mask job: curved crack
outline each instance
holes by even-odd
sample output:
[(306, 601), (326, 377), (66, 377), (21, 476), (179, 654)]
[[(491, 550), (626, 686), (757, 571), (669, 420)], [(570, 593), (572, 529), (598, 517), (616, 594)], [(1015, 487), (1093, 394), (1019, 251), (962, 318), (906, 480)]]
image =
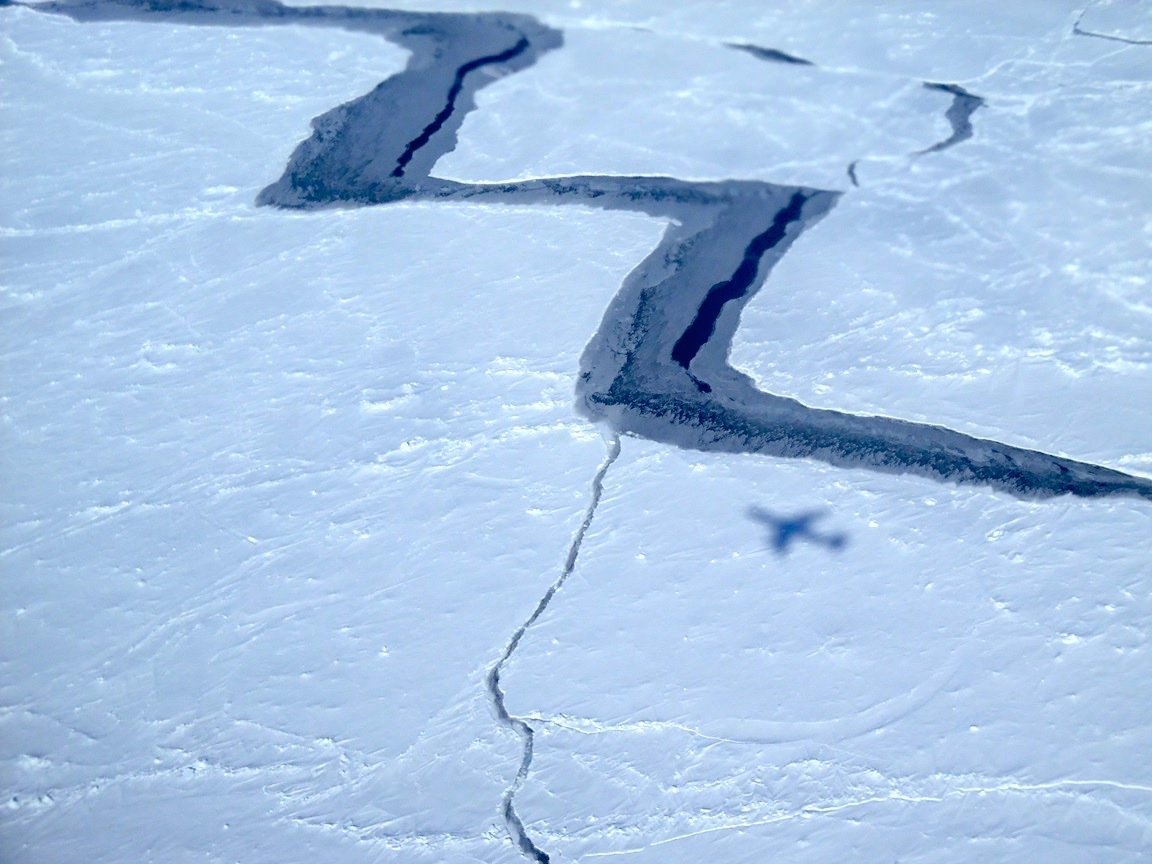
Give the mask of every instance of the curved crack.
[(515, 796), (527, 778), (533, 758), (534, 730), (523, 718), (510, 714), (505, 703), (505, 695), (500, 683), (501, 671), (518, 647), (527, 631), (541, 616), (574, 570), (583, 540), (591, 525), (602, 495), (604, 479), (608, 470), (621, 453), (620, 437), (614, 434), (609, 442), (607, 455), (594, 477), (591, 486), (591, 494), (584, 520), (574, 536), (560, 574), (543, 595), (533, 611), (513, 634), (501, 656), (491, 668), (486, 680), (492, 706), (497, 718), (502, 724), (516, 732), (523, 742), (521, 762), (516, 776), (505, 792), (502, 802), (502, 812), (510, 836), (525, 855), (543, 864), (548, 864), (549, 856), (536, 845), (528, 835), (514, 807)]
[(924, 82), (924, 89), (948, 93), (953, 96), (953, 100), (945, 115), (952, 127), (952, 134), (946, 139), (921, 151), (916, 155), (922, 155), (941, 151), (956, 145), (972, 137), (973, 133), (971, 117), (974, 112), (986, 104), (984, 99), (973, 94), (958, 85), (952, 84)]

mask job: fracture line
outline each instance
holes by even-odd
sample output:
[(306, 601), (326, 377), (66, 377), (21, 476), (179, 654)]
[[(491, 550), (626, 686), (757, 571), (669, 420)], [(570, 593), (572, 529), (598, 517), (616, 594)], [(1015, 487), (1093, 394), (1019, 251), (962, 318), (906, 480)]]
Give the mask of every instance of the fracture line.
[(512, 715), (507, 711), (504, 692), (499, 684), (501, 671), (519, 645), (526, 632), (540, 617), (573, 571), (585, 536), (590, 527), (601, 498), (606, 473), (619, 456), (621, 448), (619, 436), (614, 434), (609, 442), (607, 455), (592, 481), (591, 498), (583, 521), (573, 538), (561, 573), (542, 597), (531, 614), (512, 636), (502, 655), (491, 668), (487, 677), (487, 688), (497, 719), (505, 726), (515, 731), (523, 741), (523, 753), (517, 775), (505, 792), (502, 802), (502, 812), (510, 836), (525, 856), (541, 864), (549, 864), (550, 857), (535, 844), (527, 834), (514, 807), (514, 798), (528, 776), (533, 756), (534, 730), (524, 719)]

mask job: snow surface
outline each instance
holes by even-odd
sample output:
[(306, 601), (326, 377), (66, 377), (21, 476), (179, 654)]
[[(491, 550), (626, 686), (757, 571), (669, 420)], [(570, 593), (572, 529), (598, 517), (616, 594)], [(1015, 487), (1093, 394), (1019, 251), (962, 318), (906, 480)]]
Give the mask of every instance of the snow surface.
[[(3, 537), (0, 859), (8, 861), (519, 861), (499, 808), (521, 762), (521, 743), (493, 717), (484, 678), (562, 569), (609, 444), (571, 405), (580, 354), (627, 273), (657, 245), (665, 225), (643, 215), (572, 208), (416, 203), (300, 214), (253, 206), (317, 116), (402, 69), (406, 52), (368, 35), (301, 27), (222, 29), (163, 23), (81, 23), (5, 7), (0, 42), (3, 152)], [(571, 574), (503, 668), (507, 708), (536, 729), (533, 761), (515, 803), (529, 836), (555, 860), (730, 861), (1145, 861), (1151, 849), (1152, 510), (1139, 499), (1021, 501), (996, 492), (792, 460), (692, 452), (626, 437)], [(900, 416), (1152, 476), (1147, 416), (1152, 399), (1152, 157), (1152, 48), (1072, 33), (1073, 27), (1143, 38), (1138, 4), (1019, 3), (881, 4), (715, 4), (506, 2), (566, 31), (564, 47), (483, 90), (437, 176), (473, 181), (598, 172), (751, 179), (848, 190), (833, 213), (790, 249), (744, 314), (731, 359), (766, 389), (826, 408)], [(824, 508), (822, 528), (848, 538), (840, 552), (799, 537), (779, 555), (752, 506), (783, 515)], [(949, 136), (948, 97), (922, 82), (955, 82), (984, 99), (972, 138), (939, 154), (908, 156)], [(807, 57), (818, 69), (762, 62), (724, 43), (747, 42)], [(483, 3), (408, 3), (402, 9), (484, 9)]]

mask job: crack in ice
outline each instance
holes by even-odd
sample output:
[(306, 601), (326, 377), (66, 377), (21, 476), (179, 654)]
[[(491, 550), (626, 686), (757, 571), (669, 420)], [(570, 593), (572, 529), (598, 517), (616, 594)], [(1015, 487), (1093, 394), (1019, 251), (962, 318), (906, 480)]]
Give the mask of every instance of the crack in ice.
[(474, 59), (459, 68), (448, 94), (445, 107), (440, 111), (429, 125), (412, 141), (404, 149), (391, 176), (398, 178), (404, 175), (405, 169), (417, 151), (426, 145), (435, 133), (439, 131), (455, 110), (457, 100), (463, 88), (465, 77), (470, 73), (485, 66), (503, 63), (513, 59), (528, 49), (529, 45), (527, 39), (521, 37), (515, 45), (504, 51), (491, 55)]
[(533, 758), (534, 730), (524, 718), (513, 715), (507, 710), (504, 693), (500, 681), (501, 671), (516, 650), (527, 631), (541, 616), (574, 570), (584, 538), (591, 525), (602, 495), (604, 479), (608, 470), (621, 453), (620, 437), (614, 434), (609, 442), (607, 456), (592, 480), (590, 500), (582, 523), (574, 536), (560, 574), (543, 595), (530, 615), (513, 634), (501, 656), (491, 668), (486, 680), (492, 706), (500, 722), (517, 733), (523, 742), (521, 762), (516, 776), (505, 792), (502, 802), (502, 812), (510, 835), (525, 855), (543, 864), (549, 864), (549, 856), (536, 845), (528, 835), (514, 807), (515, 796), (527, 778)]
[(1130, 38), (1109, 34), (1086, 30), (1081, 27), (1081, 23), (1084, 17), (1093, 6), (1089, 5), (1080, 12), (1073, 24), (1072, 33), (1075, 35), (1117, 42), (1130, 45), (1139, 46), (1147, 46), (1152, 45), (1152, 39), (1138, 39)]
[[(1152, 479), (965, 434), (942, 426), (816, 408), (763, 390), (727, 362), (741, 312), (791, 245), (836, 206), (840, 192), (754, 181), (685, 181), (667, 177), (576, 176), (503, 183), (458, 183), (430, 175), (437, 158), (455, 147), (455, 136), (475, 92), (493, 79), (467, 73), (482, 66), (509, 73), (531, 66), (540, 55), (562, 45), (562, 35), (525, 15), (413, 13), (340, 7), (288, 7), (271, 0), (202, 2), (114, 0), (107, 3), (46, 3), (34, 8), (82, 20), (186, 20), (190, 23), (247, 26), (294, 23), (334, 26), (374, 33), (413, 50), (408, 67), (370, 92), (313, 120), (314, 134), (298, 145), (280, 179), (260, 192), (258, 203), (298, 209), (379, 204), (402, 200), (591, 206), (644, 213), (670, 222), (661, 244), (627, 277), (585, 350), (576, 387), (578, 408), (589, 419), (608, 422), (615, 430), (691, 449), (821, 460), (834, 466), (913, 474), (940, 481), (989, 486), (1019, 497), (1133, 495), (1152, 500)], [(955, 96), (948, 114), (954, 135), (928, 150), (939, 150), (970, 135), (970, 115), (983, 101), (954, 84), (926, 84)], [(748, 287), (715, 310), (708, 309), (710, 290), (739, 278)], [(779, 223), (770, 247), (753, 265), (746, 250)], [(684, 341), (704, 319), (714, 322), (703, 343), (689, 351)], [(428, 104), (448, 105), (428, 123)], [(691, 372), (680, 363), (690, 353)]]
[[(973, 134), (971, 117), (975, 111), (986, 104), (984, 99), (971, 93), (958, 85), (952, 84), (924, 82), (925, 89), (947, 93), (953, 95), (953, 100), (945, 115), (952, 127), (952, 134), (946, 139), (921, 151), (916, 155), (923, 155), (942, 151), (971, 138)], [(855, 177), (850, 165), (850, 173), (855, 183)]]
[(744, 52), (758, 59), (770, 62), (774, 62), (792, 65), (813, 66), (812, 61), (777, 49), (764, 47), (747, 43), (726, 43), (726, 47)]
[[(923, 476), (939, 481), (985, 485), (1020, 497), (1134, 495), (1152, 500), (1152, 479), (975, 437), (934, 425), (819, 409), (763, 391), (727, 362), (742, 310), (789, 248), (835, 207), (840, 192), (754, 181), (698, 182), (666, 177), (577, 176), (504, 183), (457, 183), (430, 174), (437, 159), (454, 148), (463, 115), (475, 107), (471, 97), (495, 77), (468, 74), (485, 66), (501, 72), (519, 72), (562, 43), (561, 33), (527, 16), (501, 13), (423, 13), (333, 6), (291, 7), (272, 0), (84, 0), (34, 4), (35, 11), (67, 15), (78, 21), (157, 20), (232, 27), (293, 24), (336, 27), (375, 34), (412, 50), (409, 66), (368, 93), (314, 119), (312, 135), (298, 145), (281, 177), (259, 193), (258, 204), (300, 209), (381, 204), (399, 200), (588, 206), (645, 213), (669, 224), (660, 244), (628, 275), (583, 354), (576, 390), (580, 412), (613, 428), (606, 458), (593, 478), (590, 503), (560, 573), (487, 673), (487, 688), (497, 719), (524, 742), (519, 768), (500, 805), (509, 832), (523, 855), (543, 864), (550, 859), (527, 834), (513, 803), (532, 764), (534, 733), (529, 719), (508, 712), (500, 679), (503, 668), (572, 572), (600, 500), (606, 473), (619, 455), (622, 432), (699, 450), (817, 459), (835, 466)], [(984, 101), (955, 85), (925, 84), (954, 96), (947, 114), (953, 135), (923, 152), (936, 152), (972, 136), (970, 116)], [(737, 49), (774, 62), (805, 62), (773, 49), (734, 45)], [(769, 821), (817, 815), (870, 803), (870, 799), (829, 809), (807, 809)], [(847, 168), (852, 185), (858, 185), (855, 162)], [(430, 106), (441, 106), (429, 121)]]
[[(709, 289), (697, 309), (695, 316), (673, 345), (671, 353), (672, 360), (688, 371), (697, 354), (714, 335), (717, 321), (726, 305), (745, 296), (754, 284), (764, 255), (784, 240), (791, 225), (801, 220), (808, 197), (801, 192), (795, 192), (785, 207), (777, 212), (768, 228), (753, 238), (745, 249), (739, 265), (731, 277), (715, 284)], [(694, 378), (698, 388), (703, 392), (711, 392), (711, 386)]]

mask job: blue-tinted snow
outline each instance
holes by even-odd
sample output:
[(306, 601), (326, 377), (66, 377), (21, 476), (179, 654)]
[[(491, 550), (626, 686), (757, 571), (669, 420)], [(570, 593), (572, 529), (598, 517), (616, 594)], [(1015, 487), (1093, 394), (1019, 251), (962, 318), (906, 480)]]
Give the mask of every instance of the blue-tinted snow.
[[(499, 825), (498, 803), (521, 757), (484, 705), (483, 674), (561, 568), (605, 447), (569, 410), (574, 355), (628, 270), (654, 246), (662, 227), (630, 214), (405, 204), (392, 213), (275, 217), (245, 206), (289, 148), (253, 111), (292, 100), (299, 73), (275, 64), (302, 51), (299, 29), (243, 34), (241, 46), (267, 45), (268, 80), (256, 93), (235, 85), (245, 56), (224, 56), (215, 88), (204, 87), (204, 56), (216, 42), (160, 26), (117, 25), (98, 43), (25, 19), (25, 41), (6, 44), (38, 112), (20, 148), (23, 208), (4, 227), (15, 261), (6, 298), (24, 337), (5, 353), (20, 388), (7, 405), (13, 519), (5, 520), (12, 658), (9, 723), (10, 835), (47, 855), (82, 844), (88, 860), (305, 854), (352, 862), (391, 853), (431, 860), (517, 860)], [(1137, 501), (1025, 503), (994, 494), (790, 462), (698, 454), (626, 440), (572, 577), (527, 634), (504, 678), (511, 710), (537, 727), (535, 762), (516, 804), (540, 846), (569, 857), (625, 851), (663, 861), (768, 855), (968, 860), (1082, 860), (1137, 860), (1146, 846), (1149, 778), (1142, 774), (1147, 629), (1146, 506)], [(813, 22), (796, 18), (784, 34), (685, 6), (668, 29), (728, 41), (775, 45), (830, 64), (852, 44), (884, 74), (908, 73), (908, 99), (923, 80), (958, 81), (1012, 108), (999, 124), (981, 114), (979, 136), (902, 174), (883, 161), (861, 165), (862, 193), (846, 197), (817, 233), (837, 254), (786, 255), (771, 277), (782, 293), (809, 301), (786, 307), (767, 295), (747, 308), (735, 356), (772, 389), (872, 412), (897, 404), (905, 414), (1147, 471), (1141, 407), (1148, 400), (1146, 245), (1130, 227), (1148, 200), (1139, 126), (1148, 77), (1130, 49), (1079, 38), (1041, 65), (1025, 58), (971, 84), (985, 57), (1071, 32), (1049, 4), (960, 54), (938, 50), (949, 28), (968, 25), (880, 11), (878, 23), (809, 47), (796, 41)], [(826, 507), (853, 542), (840, 556), (814, 546), (775, 556), (747, 507)], [(74, 77), (77, 45), (129, 47), (128, 75), (164, 54), (190, 77), (126, 90), (111, 62)], [(522, 79), (555, 101), (545, 64), (489, 87), (508, 135), (520, 140), (514, 93)], [(233, 83), (233, 114), (180, 116), (172, 101), (225, 90)], [(365, 90), (353, 81), (297, 111), (294, 141), (310, 117)], [(391, 49), (345, 37), (316, 45), (311, 70), (353, 42), (363, 58)], [(430, 236), (451, 236), (468, 266), (421, 256)], [(65, 163), (95, 185), (79, 199), (58, 181)], [(600, 137), (572, 154), (611, 172)], [(474, 154), (501, 150), (478, 127), (461, 142)], [(698, 83), (712, 104), (724, 104), (724, 78)], [(692, 128), (646, 158), (674, 159)], [(103, 123), (109, 98), (119, 98), (120, 128)], [(943, 119), (937, 100), (919, 119), (927, 130)], [(910, 50), (868, 55), (886, 37)], [(477, 340), (476, 319), (506, 322)], [(1054, 68), (1083, 76), (1053, 88)], [(1024, 141), (1045, 158), (1013, 160)]]

